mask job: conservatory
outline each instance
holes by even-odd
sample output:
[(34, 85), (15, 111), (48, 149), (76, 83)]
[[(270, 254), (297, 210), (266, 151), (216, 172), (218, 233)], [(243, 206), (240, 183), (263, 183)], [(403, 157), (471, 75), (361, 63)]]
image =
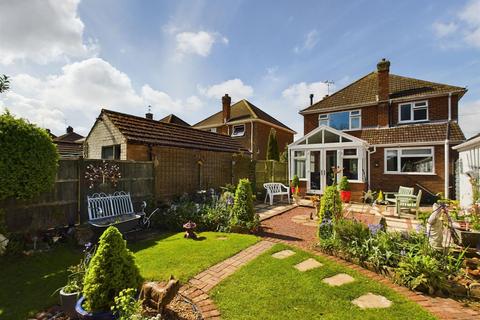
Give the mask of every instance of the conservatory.
[(369, 143), (346, 133), (327, 126), (321, 125), (317, 128), (288, 146), (289, 156), (289, 175), (290, 181), (295, 174), (299, 177), (302, 193), (322, 194), (326, 186), (331, 185), (343, 176), (347, 177), (351, 185), (359, 184), (363, 188), (368, 179), (366, 175), (368, 163), (367, 159)]

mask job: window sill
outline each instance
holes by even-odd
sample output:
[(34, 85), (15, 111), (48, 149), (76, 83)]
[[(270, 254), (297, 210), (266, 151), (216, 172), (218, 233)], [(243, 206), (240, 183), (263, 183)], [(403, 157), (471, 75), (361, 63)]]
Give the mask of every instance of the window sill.
[(412, 175), (429, 176), (433, 176), (438, 175), (434, 172), (432, 173), (428, 173), (412, 172), (384, 172), (384, 174), (391, 175)]
[(426, 120), (422, 120), (406, 121), (399, 121), (398, 124), (407, 124), (422, 123), (427, 123), (431, 120), (428, 119), (424, 119)]

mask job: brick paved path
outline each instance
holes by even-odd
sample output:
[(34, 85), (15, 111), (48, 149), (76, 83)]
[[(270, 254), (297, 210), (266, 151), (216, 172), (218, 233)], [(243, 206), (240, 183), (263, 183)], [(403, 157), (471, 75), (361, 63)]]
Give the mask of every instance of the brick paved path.
[(209, 298), (208, 293), (210, 290), (224, 279), (232, 274), (241, 267), (272, 247), (275, 243), (266, 240), (260, 242), (217, 264), (200, 273), (190, 280), (189, 283), (181, 288), (179, 292), (190, 298), (199, 308), (204, 318), (210, 320), (220, 319), (220, 314), (213, 301)]
[(344, 260), (336, 257), (327, 255), (313, 249), (316, 242), (316, 227), (308, 226), (292, 222), (291, 218), (297, 215), (304, 214), (309, 214), (312, 208), (298, 207), (261, 223), (264, 229), (260, 234), (264, 239), (272, 242), (281, 243), (292, 245), (316, 255), (353, 269), (365, 276), (382, 283), (411, 300), (416, 302), (434, 315), (440, 319), (451, 320), (449, 319), (467, 320), (480, 319), (480, 312), (465, 307), (459, 302), (449, 298), (433, 297), (412, 291), (404, 287), (394, 284), (390, 279), (376, 273)]

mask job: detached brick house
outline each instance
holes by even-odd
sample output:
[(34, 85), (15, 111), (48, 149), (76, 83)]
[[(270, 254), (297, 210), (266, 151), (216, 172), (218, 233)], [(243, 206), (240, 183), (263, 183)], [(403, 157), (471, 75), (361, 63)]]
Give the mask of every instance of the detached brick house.
[(227, 93), (222, 98), (222, 110), (203, 120), (192, 126), (198, 129), (219, 133), (230, 136), (240, 143), (243, 147), (251, 152), (253, 159), (258, 160), (265, 160), (269, 133), (272, 128), (276, 131), (276, 135), (280, 153), (282, 153), (287, 145), (293, 142), (293, 138), (296, 132), (285, 125), (248, 101), (244, 99), (239, 101), (231, 106), (231, 98)]
[(332, 168), (342, 169), (337, 178), (345, 174), (349, 179), (354, 197), (358, 199), (364, 190), (370, 189), (388, 191), (396, 191), (400, 185), (413, 187), (417, 190), (422, 189), (425, 195), (441, 192), (449, 196), (453, 195), (452, 189), (454, 172), (454, 163), (458, 156), (452, 147), (466, 140), (458, 122), (458, 102), (466, 92), (466, 88), (437, 83), (390, 74), (390, 62), (384, 59), (377, 64), (377, 71), (370, 73), (342, 89), (300, 111), (304, 118), (304, 136), (289, 146), (290, 180), (296, 173), (301, 179), (302, 191), (308, 193), (322, 193), (325, 187), (333, 182)]
[(154, 120), (152, 113), (147, 113), (145, 118), (103, 109), (85, 140), (84, 149), (85, 158), (96, 159), (108, 159), (146, 161), (153, 161), (155, 166), (156, 194), (157, 198), (168, 198), (188, 192), (193, 192), (212, 187), (216, 188), (232, 182), (232, 155), (247, 152), (240, 143), (231, 137), (219, 134), (195, 129), (187, 126)]

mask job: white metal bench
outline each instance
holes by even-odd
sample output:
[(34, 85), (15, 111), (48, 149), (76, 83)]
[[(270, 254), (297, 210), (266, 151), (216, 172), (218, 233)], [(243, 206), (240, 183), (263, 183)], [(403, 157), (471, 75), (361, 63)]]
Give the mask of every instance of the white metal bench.
[(275, 195), (279, 195), (281, 196), (281, 200), (283, 200), (283, 195), (287, 195), (288, 201), (290, 204), (290, 189), (286, 186), (281, 183), (264, 183), (264, 185), (263, 185), (266, 190), (266, 194), (264, 203), (266, 203), (267, 199), (268, 196), (270, 200), (270, 205), (273, 205), (273, 199)]
[(145, 215), (144, 210), (145, 205), (142, 206), (142, 212), (138, 213), (134, 212), (133, 204), (129, 193), (121, 191), (110, 195), (103, 193), (97, 193), (87, 197), (88, 207), (89, 223), (94, 227), (102, 230), (114, 225), (121, 231), (125, 232), (135, 228), (138, 224), (138, 219)]

